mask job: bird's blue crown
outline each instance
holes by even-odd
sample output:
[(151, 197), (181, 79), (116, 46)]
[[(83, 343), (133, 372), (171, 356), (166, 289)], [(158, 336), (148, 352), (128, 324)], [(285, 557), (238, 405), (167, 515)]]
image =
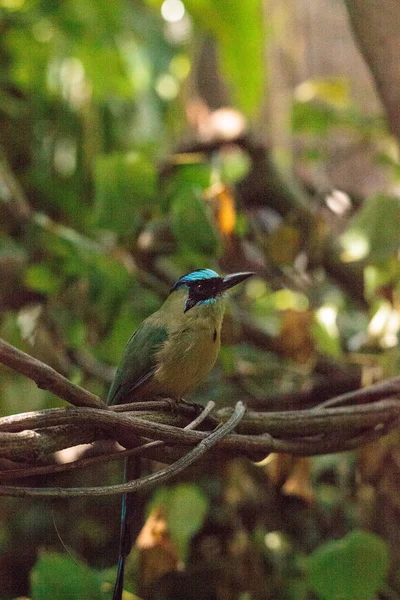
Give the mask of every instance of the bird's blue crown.
[(181, 277), (175, 284), (172, 289), (177, 289), (185, 285), (187, 286), (194, 282), (203, 280), (219, 278), (219, 274), (210, 269), (198, 269), (194, 271)]

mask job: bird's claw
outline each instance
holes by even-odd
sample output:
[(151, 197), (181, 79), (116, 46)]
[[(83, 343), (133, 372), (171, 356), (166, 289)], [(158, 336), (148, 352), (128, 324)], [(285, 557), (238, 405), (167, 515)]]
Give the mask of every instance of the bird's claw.
[(204, 408), (205, 407), (201, 405), (193, 402), (189, 402), (183, 399), (181, 399), (181, 403), (185, 404), (186, 406), (192, 408), (190, 409), (195, 409), (196, 413), (196, 416), (199, 416), (202, 412)]
[(177, 415), (179, 411), (178, 409), (179, 403), (176, 399), (172, 398), (169, 398), (167, 399), (170, 405), (171, 414), (176, 415)]

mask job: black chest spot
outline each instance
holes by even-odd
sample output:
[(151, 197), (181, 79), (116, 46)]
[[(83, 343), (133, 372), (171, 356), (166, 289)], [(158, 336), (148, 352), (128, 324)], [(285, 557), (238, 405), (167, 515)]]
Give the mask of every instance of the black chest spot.
[(218, 330), (214, 329), (213, 337), (213, 341), (214, 343), (217, 339), (217, 331)]

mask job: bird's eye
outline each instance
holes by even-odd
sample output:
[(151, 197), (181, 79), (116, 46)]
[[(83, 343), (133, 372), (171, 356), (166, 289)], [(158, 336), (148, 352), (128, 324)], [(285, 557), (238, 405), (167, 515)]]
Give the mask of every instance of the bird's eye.
[(197, 283), (195, 287), (195, 291), (197, 292), (201, 292), (203, 288), (203, 287), (202, 283)]

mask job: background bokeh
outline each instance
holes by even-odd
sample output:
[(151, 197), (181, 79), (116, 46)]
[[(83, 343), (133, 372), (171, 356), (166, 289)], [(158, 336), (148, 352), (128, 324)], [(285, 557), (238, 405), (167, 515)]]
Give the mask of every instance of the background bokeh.
[[(192, 400), (232, 406), (239, 398), (251, 407), (298, 408), (391, 376), (399, 372), (400, 125), (395, 106), (399, 96), (400, 6), (398, 0), (383, 0), (379, 9), (359, 0), (185, 0), (0, 0), (0, 336), (104, 398), (127, 339), (140, 322), (160, 306), (172, 283), (185, 272), (204, 266), (223, 272), (253, 270), (258, 274), (234, 293), (224, 322), (223, 345), (217, 366)], [(305, 459), (272, 456), (258, 466), (240, 459), (206, 470), (192, 468), (180, 480), (141, 499), (146, 525), (130, 558), (126, 597), (268, 600), (400, 598), (399, 460), (398, 432), (356, 452)], [(117, 557), (119, 499), (66, 500), (60, 502), (0, 499), (0, 598), (110, 598)], [(61, 401), (14, 372), (0, 367), (0, 415), (65, 405)], [(111, 464), (77, 474), (31, 480), (33, 485), (93, 485), (120, 481), (120, 466)], [(55, 528), (75, 560), (63, 548)]]

